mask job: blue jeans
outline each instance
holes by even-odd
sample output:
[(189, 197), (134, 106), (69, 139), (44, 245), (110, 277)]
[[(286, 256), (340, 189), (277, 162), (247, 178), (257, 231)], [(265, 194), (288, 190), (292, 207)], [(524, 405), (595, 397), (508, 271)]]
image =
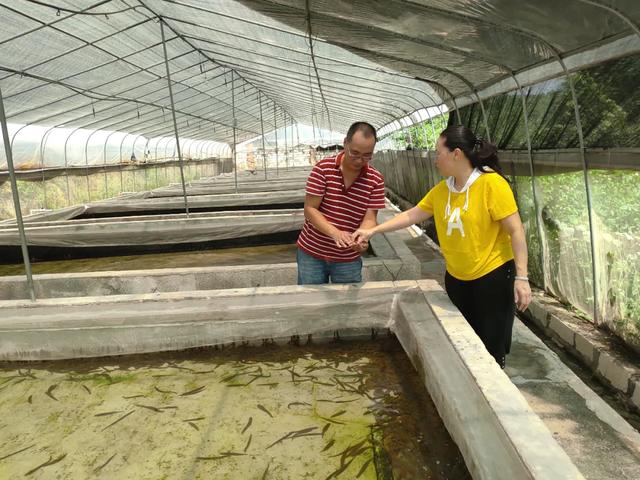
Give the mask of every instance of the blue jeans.
[(298, 281), (298, 285), (315, 284), (338, 283), (360, 283), (362, 280), (362, 258), (348, 262), (333, 262), (316, 258), (306, 253), (298, 248), (297, 253)]

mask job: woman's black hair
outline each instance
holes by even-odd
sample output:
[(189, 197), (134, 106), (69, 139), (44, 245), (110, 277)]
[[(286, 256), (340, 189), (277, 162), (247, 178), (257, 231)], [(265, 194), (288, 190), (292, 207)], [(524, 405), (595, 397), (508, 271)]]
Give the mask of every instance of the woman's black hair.
[(486, 173), (485, 167), (487, 167), (504, 177), (497, 155), (497, 147), (493, 144), (480, 137), (476, 137), (474, 133), (467, 127), (463, 125), (450, 125), (440, 134), (444, 139), (444, 145), (451, 151), (458, 147), (470, 161), (472, 166)]

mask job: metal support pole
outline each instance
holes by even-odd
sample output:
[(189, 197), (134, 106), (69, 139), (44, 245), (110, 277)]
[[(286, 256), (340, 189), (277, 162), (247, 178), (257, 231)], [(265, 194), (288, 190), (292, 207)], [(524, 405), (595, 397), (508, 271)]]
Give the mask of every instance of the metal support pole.
[(594, 302), (594, 324), (600, 325), (600, 290), (598, 284), (598, 271), (596, 245), (595, 247), (596, 235), (592, 209), (593, 207), (590, 180), (586, 155), (581, 118), (579, 110), (579, 105), (572, 78), (567, 69), (563, 61), (561, 61), (565, 74), (567, 78), (574, 106), (574, 111), (578, 136), (585, 186), (586, 198), (587, 202), (589, 227), (591, 240), (590, 244), (591, 250), (590, 250), (592, 262), (592, 275)]
[(278, 141), (277, 124), (277, 120), (276, 105), (274, 101), (274, 125), (275, 141), (275, 145), (276, 167), (276, 176), (280, 175), (279, 174), (279, 167), (278, 146)]
[[(175, 179), (173, 177), (173, 166), (167, 165), (166, 164), (165, 171), (168, 185), (170, 183), (174, 183)], [(164, 153), (165, 163), (170, 158), (168, 155), (168, 149), (171, 141), (175, 141), (175, 139), (170, 138), (172, 137), (167, 137), (167, 142), (164, 148)], [(170, 162), (174, 161), (173, 160), (172, 156), (169, 162)]]
[[(299, 126), (297, 122), (296, 123), (295, 127), (296, 131), (296, 145), (300, 150), (300, 145), (299, 130)], [(295, 160), (295, 153), (294, 155), (294, 162)]]
[(482, 100), (477, 92), (474, 92), (480, 106), (485, 130), (486, 137), (489, 142), (491, 142), (491, 138), (490, 131), (488, 124), (488, 120), (485, 109), (484, 104)]
[(233, 136), (232, 153), (234, 165), (234, 175), (235, 193), (238, 194), (238, 173), (237, 162), (236, 139), (236, 128), (235, 103), (235, 91), (234, 87), (235, 83), (235, 79), (234, 70), (231, 70), (231, 79), (232, 101), (232, 126)]
[(42, 175), (43, 189), (43, 209), (47, 209), (47, 194), (45, 174), (45, 168), (44, 151), (49, 134), (52, 130), (57, 127), (50, 127), (44, 134), (41, 140), (39, 149), (40, 155), (40, 160), (39, 162), (42, 167), (42, 171), (43, 177)]
[[(107, 165), (106, 152), (109, 139), (116, 131), (114, 131), (109, 134), (105, 140), (103, 147), (103, 164), (105, 169), (104, 172), (105, 191), (106, 191), (108, 196), (108, 182)], [(122, 166), (120, 165), (119, 166), (121, 171)]]
[(36, 301), (35, 290), (33, 280), (25, 230), (21, 210), (19, 195), (13, 162), (11, 144), (10, 144), (7, 121), (4, 106), (3, 96), (0, 89), (0, 120), (3, 139), (12, 192), (14, 207), (16, 215), (16, 220), (19, 232), (21, 247), (29, 291), (31, 300)]
[(161, 136), (156, 142), (156, 145), (154, 151), (154, 158), (153, 162), (154, 164), (155, 184), (155, 188), (157, 188), (160, 186), (159, 182), (157, 154), (158, 146), (161, 140)]
[(535, 183), (534, 166), (532, 155), (531, 139), (528, 121), (528, 111), (526, 99), (522, 88), (515, 75), (512, 76), (512, 77), (518, 89), (521, 98), (526, 139), (530, 173), (533, 199), (534, 203), (536, 227), (538, 232), (542, 257), (542, 273), (543, 289), (547, 291), (547, 285), (545, 269), (547, 256), (546, 247), (544, 239), (544, 234), (540, 220), (540, 206)]
[(287, 118), (285, 115), (284, 120), (284, 130), (285, 150), (285, 169), (288, 170), (289, 168), (289, 157), (287, 127)]
[(124, 141), (124, 140), (131, 134), (127, 133), (122, 138), (119, 150), (119, 161), (121, 166), (120, 171), (120, 180), (121, 192), (124, 191), (124, 187), (123, 174), (122, 167), (123, 163), (122, 158), (122, 152)]
[(89, 134), (85, 143), (84, 153), (85, 155), (85, 163), (86, 181), (88, 196), (88, 200), (91, 201), (90, 186), (89, 176), (88, 153), (88, 144), (90, 140), (90, 139), (97, 131), (96, 129)]
[(460, 111), (454, 96), (452, 94), (451, 99), (452, 100), (454, 107), (454, 113), (453, 111), (456, 121), (456, 125), (462, 125), (462, 121), (460, 117)]
[[(133, 170), (134, 180), (134, 191), (138, 191), (137, 188), (137, 181), (136, 183), (138, 169), (135, 165)], [(134, 139), (131, 149), (132, 155), (130, 156), (135, 156), (135, 146), (137, 142), (137, 140), (143, 135), (139, 134)]]
[(154, 151), (154, 162), (157, 162), (158, 160), (157, 154), (158, 152), (158, 148), (159, 144), (162, 139), (162, 137), (161, 137), (157, 140), (156, 145)]
[(432, 168), (431, 155), (429, 148), (428, 139), (429, 141), (427, 128), (426, 124), (427, 122), (426, 120), (422, 122), (422, 129), (424, 134), (425, 140), (425, 146), (427, 162), (428, 189), (432, 188), (435, 184), (435, 179), (433, 176)]
[(65, 170), (65, 175), (67, 194), (67, 201), (68, 205), (71, 205), (70, 194), (69, 177), (67, 169), (68, 169), (67, 144), (70, 138), (76, 131), (80, 129), (80, 127), (78, 127), (72, 131), (68, 135), (65, 140), (63, 151)]
[(145, 144), (143, 148), (143, 158), (145, 182), (145, 191), (149, 191), (148, 173), (148, 169), (147, 164), (149, 160), (147, 154), (149, 142), (150, 141), (147, 137)]
[(183, 161), (180, 149), (177, 123), (175, 111), (175, 107), (172, 89), (169, 64), (165, 38), (164, 25), (164, 20), (160, 17), (160, 22), (162, 42), (168, 86), (169, 95), (171, 104), (171, 109), (176, 145), (179, 161), (181, 181), (183, 193), (185, 210), (186, 216), (189, 217), (189, 213), (183, 167)]
[(267, 167), (266, 154), (265, 145), (264, 128), (263, 115), (262, 106), (261, 91), (258, 91), (258, 95), (260, 112), (261, 134), (262, 148), (263, 166), (264, 170), (265, 182), (267, 179)]
[[(437, 142), (438, 138), (438, 136), (434, 123), (433, 118), (429, 113), (429, 124), (430, 124), (433, 135), (433, 139), (434, 151), (435, 152)], [(436, 178), (436, 173), (435, 166), (434, 162), (430, 162), (429, 167), (430, 165), (431, 176), (433, 180), (433, 184), (432, 187), (435, 186), (437, 176)], [(441, 113), (442, 116), (442, 111), (438, 107), (438, 109)]]

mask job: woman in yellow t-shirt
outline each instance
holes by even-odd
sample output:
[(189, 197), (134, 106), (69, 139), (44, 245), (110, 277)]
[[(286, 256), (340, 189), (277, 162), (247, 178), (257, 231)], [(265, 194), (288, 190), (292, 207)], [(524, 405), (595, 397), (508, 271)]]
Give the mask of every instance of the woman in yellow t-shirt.
[(360, 229), (354, 233), (354, 241), (368, 241), (372, 235), (396, 230), (420, 223), (433, 216), (439, 241), (446, 263), (445, 289), (452, 300), (503, 369), (505, 364), (505, 355), (509, 354), (515, 307), (524, 312), (532, 299), (527, 274), (527, 246), (523, 227), (511, 188), (500, 172), (496, 146), (478, 138), (465, 126), (455, 125), (443, 131), (437, 142), (435, 165), (445, 179), (429, 191), (417, 206), (372, 229)]

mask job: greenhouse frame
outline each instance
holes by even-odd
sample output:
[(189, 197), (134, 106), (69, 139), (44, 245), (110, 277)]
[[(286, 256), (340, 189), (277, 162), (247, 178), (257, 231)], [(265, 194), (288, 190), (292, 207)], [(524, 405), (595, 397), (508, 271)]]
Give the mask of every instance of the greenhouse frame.
[[(7, 318), (19, 319), (20, 308), (46, 316), (55, 291), (62, 299), (109, 291), (124, 295), (163, 293), (163, 285), (181, 283), (171, 273), (107, 275), (100, 269), (85, 272), (87, 289), (80, 295), (82, 277), (57, 279), (33, 271), (43, 254), (135, 246), (134, 254), (154, 246), (202, 244), (217, 250), (237, 240), (268, 236), (264, 244), (288, 241), (303, 223), (304, 181), (316, 161), (340, 148), (344, 134), (353, 122), (367, 121), (377, 129), (378, 141), (372, 163), (384, 176), (387, 200), (402, 211), (413, 207), (442, 179), (434, 164), (436, 140), (448, 125), (464, 125), (497, 146), (502, 169), (513, 190), (527, 236), (530, 282), (555, 310), (543, 313), (539, 329), (550, 332), (554, 311), (564, 311), (584, 327), (556, 341), (572, 354), (597, 333), (607, 336), (588, 345), (613, 344), (610, 364), (628, 365), (617, 386), (599, 363), (609, 353), (591, 353), (580, 361), (615, 388), (636, 413), (640, 405), (640, 114), (640, 4), (639, 0), (482, 0), (0, 0), (0, 118), (3, 146), (0, 153), (0, 264), (25, 265), (0, 276), (0, 309), (7, 302)], [(419, 272), (402, 266), (418, 260), (396, 236), (372, 245), (372, 258), (364, 260), (366, 281), (415, 281), (426, 292)], [(272, 267), (281, 278), (270, 285), (266, 267), (245, 267), (261, 281), (244, 281), (239, 267), (231, 273), (208, 271), (225, 288), (283, 287), (295, 283), (292, 267)], [(468, 460), (475, 447), (455, 436), (473, 478), (490, 478), (494, 473)], [(416, 229), (436, 251), (438, 240), (432, 220)], [(213, 286), (185, 269), (185, 284)], [(124, 287), (128, 275), (150, 288)], [(559, 472), (545, 471), (529, 478), (551, 478)], [(0, 360), (18, 360), (5, 352), (0, 346)], [(524, 453), (516, 439), (513, 458)], [(389, 327), (376, 317), (375, 328)], [(316, 301), (313, 292), (300, 303)], [(131, 348), (126, 354), (153, 351)], [(407, 319), (407, 332), (416, 327)]]

